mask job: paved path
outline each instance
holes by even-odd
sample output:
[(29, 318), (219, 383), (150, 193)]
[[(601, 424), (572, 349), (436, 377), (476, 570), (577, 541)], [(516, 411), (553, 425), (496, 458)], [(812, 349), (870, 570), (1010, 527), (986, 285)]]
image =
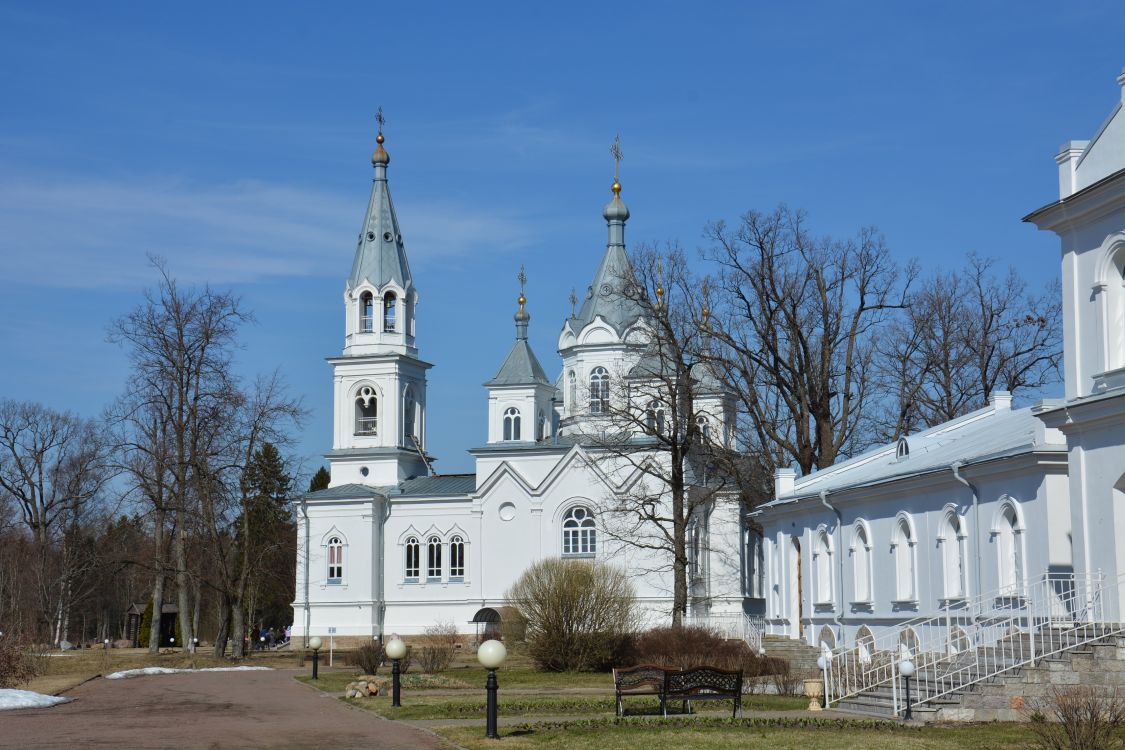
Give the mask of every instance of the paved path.
[(65, 694), (77, 700), (51, 708), (0, 712), (0, 748), (59, 748), (64, 749), (111, 748), (115, 750), (263, 748), (293, 750), (319, 748), (378, 748), (382, 750), (434, 750), (451, 747), (434, 735), (401, 723), (384, 720), (362, 709), (351, 708), (337, 698), (295, 682), (293, 670), (157, 675), (118, 680), (95, 679)]

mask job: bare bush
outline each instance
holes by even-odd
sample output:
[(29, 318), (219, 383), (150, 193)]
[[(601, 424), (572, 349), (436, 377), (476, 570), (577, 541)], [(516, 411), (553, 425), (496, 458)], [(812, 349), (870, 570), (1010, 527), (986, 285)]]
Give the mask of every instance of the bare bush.
[(434, 674), (447, 670), (452, 662), (456, 652), (456, 647), (459, 640), (458, 629), (452, 621), (436, 623), (426, 629), (418, 647), (418, 663), (424, 673)]
[(376, 641), (363, 643), (347, 656), (347, 661), (350, 665), (358, 667), (365, 674), (375, 675), (384, 658), (383, 645)]
[(11, 638), (0, 638), (0, 688), (14, 688), (27, 683), (38, 674), (40, 670), (35, 660), (29, 653), (26, 645)]
[(615, 566), (591, 560), (567, 560), (554, 558), (542, 560), (529, 567), (506, 594), (525, 630), (529, 655), (539, 668), (552, 671), (594, 670), (606, 668), (622, 658), (622, 651), (628, 647), (638, 621), (634, 587), (625, 572)]
[(745, 641), (726, 638), (713, 629), (695, 626), (677, 627), (673, 626), (652, 629), (637, 636), (634, 647), (634, 663), (645, 663), (684, 669), (700, 666), (712, 666), (724, 669), (742, 671), (748, 685), (756, 678), (781, 673), (788, 669), (788, 663), (780, 659), (761, 656), (754, 652)]
[(1046, 750), (1116, 750), (1125, 747), (1121, 734), (1125, 724), (1125, 702), (1117, 689), (1100, 688), (1089, 686), (1075, 686), (1063, 688), (1052, 687), (1046, 699), (1031, 713), (1029, 726), (1037, 741), (1037, 746)]
[(798, 688), (802, 686), (803, 680), (802, 676), (793, 672), (790, 664), (787, 660), (781, 659), (772, 659), (776, 666), (776, 671), (772, 672), (771, 678), (775, 688), (776, 694), (784, 696), (794, 696), (798, 695)]

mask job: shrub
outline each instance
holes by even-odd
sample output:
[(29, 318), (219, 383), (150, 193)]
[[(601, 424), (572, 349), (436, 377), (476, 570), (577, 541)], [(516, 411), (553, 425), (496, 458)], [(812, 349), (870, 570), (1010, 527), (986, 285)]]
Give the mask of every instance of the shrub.
[(29, 653), (27, 645), (11, 637), (2, 637), (0, 641), (0, 688), (14, 688), (27, 683), (39, 673), (39, 666), (36, 661)]
[(1117, 689), (1099, 688), (1087, 686), (1075, 686), (1066, 688), (1052, 687), (1042, 706), (1035, 707), (1030, 715), (1029, 727), (1036, 738), (1038, 746), (1046, 750), (1113, 750), (1125, 747), (1121, 734), (1125, 724), (1125, 703)]
[(431, 674), (439, 673), (448, 669), (454, 658), (458, 641), (458, 630), (453, 621), (439, 622), (425, 629), (424, 635), (419, 644), (418, 659), (419, 665), (423, 672)]
[(375, 675), (384, 657), (383, 645), (376, 641), (370, 641), (362, 644), (349, 654), (347, 660), (350, 665), (358, 667), (364, 674)]
[(634, 589), (626, 574), (617, 567), (596, 561), (553, 559), (540, 560), (528, 568), (509, 590), (507, 596), (524, 631), (529, 655), (539, 668), (552, 671), (590, 670), (605, 669), (620, 658), (631, 643), (630, 635), (638, 624)]
[(776, 676), (789, 673), (789, 665), (785, 660), (761, 656), (754, 652), (745, 641), (726, 639), (716, 631), (705, 627), (690, 626), (678, 627), (673, 626), (650, 629), (636, 637), (634, 663), (647, 663), (684, 669), (700, 666), (713, 666), (723, 669), (743, 671), (745, 685), (756, 685), (755, 678), (771, 675)]

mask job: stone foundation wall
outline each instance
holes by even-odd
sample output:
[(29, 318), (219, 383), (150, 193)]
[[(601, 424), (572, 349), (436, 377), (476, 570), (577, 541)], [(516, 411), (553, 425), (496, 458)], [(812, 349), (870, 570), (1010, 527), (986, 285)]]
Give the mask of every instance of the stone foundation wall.
[(959, 694), (959, 705), (944, 705), (935, 712), (934, 719), (949, 721), (1027, 721), (1032, 712), (1039, 710), (1050, 716), (1046, 701), (1052, 688), (1082, 685), (1125, 689), (1125, 637), (1110, 637), (1098, 642), (1044, 659), (1032, 666), (1024, 667), (996, 676), (990, 681), (972, 686)]

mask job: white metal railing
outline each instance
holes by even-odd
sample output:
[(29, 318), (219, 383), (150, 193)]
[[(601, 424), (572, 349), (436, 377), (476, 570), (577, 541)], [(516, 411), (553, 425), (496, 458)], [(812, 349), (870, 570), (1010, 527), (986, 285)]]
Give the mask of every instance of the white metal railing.
[(377, 417), (356, 417), (355, 435), (377, 435)]
[(369, 333), (373, 332), (374, 328), (373, 324), (374, 320), (372, 316), (366, 315), (360, 317), (360, 324), (359, 333)]
[(912, 687), (915, 703), (925, 703), (993, 676), (1051, 655), (1125, 630), (1121, 623), (1105, 621), (1104, 594), (1109, 586), (1125, 584), (1125, 576), (1108, 580), (1100, 573), (1082, 575), (1047, 574), (1014, 590), (1010, 586), (967, 600), (946, 602), (942, 614), (911, 620), (831, 651), (825, 678), (827, 704), (869, 691), (889, 688), (895, 713), (900, 713), (902, 698), (899, 689), (899, 665), (902, 653), (908, 653), (916, 669)]
[(734, 613), (711, 613), (696, 615), (689, 615), (685, 620), (685, 625), (708, 628), (717, 631), (725, 638), (733, 640), (745, 640), (754, 653), (762, 652), (762, 637), (765, 626), (764, 617), (736, 612)]

